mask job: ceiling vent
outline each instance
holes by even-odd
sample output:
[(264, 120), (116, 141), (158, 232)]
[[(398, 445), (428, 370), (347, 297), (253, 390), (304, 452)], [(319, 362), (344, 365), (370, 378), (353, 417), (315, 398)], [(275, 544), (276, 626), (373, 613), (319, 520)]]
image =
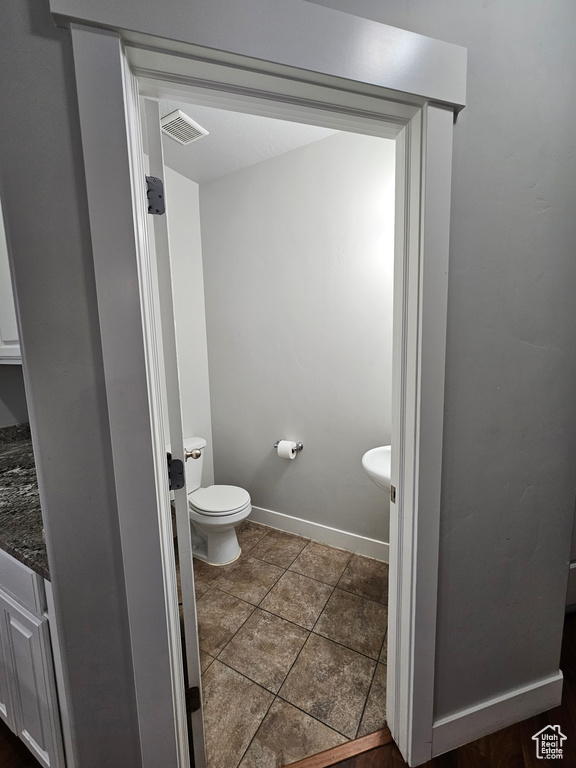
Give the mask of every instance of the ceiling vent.
[(175, 110), (161, 119), (161, 125), (162, 131), (183, 145), (189, 144), (209, 134), (207, 130), (203, 128), (180, 110)]

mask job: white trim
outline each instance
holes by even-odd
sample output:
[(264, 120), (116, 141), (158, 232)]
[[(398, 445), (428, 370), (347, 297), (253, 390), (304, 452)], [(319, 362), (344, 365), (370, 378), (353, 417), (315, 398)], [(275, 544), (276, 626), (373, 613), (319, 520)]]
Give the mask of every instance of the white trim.
[[(261, 72), (251, 72), (247, 79), (246, 72), (203, 60), (191, 58), (178, 58), (172, 55), (128, 45), (126, 51), (131, 66), (138, 79), (142, 95), (153, 98), (163, 98), (251, 113), (276, 118), (301, 121), (341, 130), (352, 130), (391, 138), (395, 138), (404, 125), (417, 113), (420, 107), (399, 101), (388, 102), (386, 124), (381, 121), (381, 94), (369, 95), (348, 89), (328, 89), (323, 85), (284, 78)], [(318, 112), (318, 105), (325, 107)], [(343, 111), (338, 110), (338, 106), (344, 107)]]
[(56, 689), (60, 713), (60, 719), (66, 768), (76, 768), (77, 764), (72, 735), (71, 719), (66, 692), (60, 641), (59, 637), (51, 581), (44, 580), (47, 607), (44, 614), (48, 620), (48, 627), (51, 640), (51, 646), (53, 658)]
[(72, 25), (72, 38), (98, 306), (111, 445), (115, 474), (115, 491), (123, 559), (123, 579), (127, 605), (142, 766), (175, 765), (188, 766), (188, 743), (184, 740), (182, 724), (186, 722), (176, 578), (162, 416), (159, 373), (154, 322), (152, 276), (147, 237), (147, 207), (136, 83), (129, 69), (120, 39), (115, 33)]
[(428, 99), (458, 107), (464, 106), (466, 95), (466, 49), (460, 46), (300, 0), (240, 0), (171, 0), (169, 14), (163, 4), (119, 2), (115, 0), (50, 0), (51, 12), (62, 20), (75, 21), (120, 31), (125, 39), (188, 55), (195, 55), (253, 69), (273, 69), (294, 80), (304, 81), (313, 74), (323, 76), (326, 84), (339, 80), (336, 87), (343, 89), (351, 85), (349, 81), (379, 89), (382, 98), (424, 101)]
[(249, 519), (273, 528), (303, 536), (317, 542), (325, 544), (379, 560), (385, 562), (389, 562), (389, 545), (390, 544), (348, 532), (264, 508), (253, 506)]
[(434, 757), (468, 743), (483, 736), (542, 712), (553, 709), (561, 704), (563, 674), (559, 671), (551, 676), (511, 690), (505, 694), (490, 699), (441, 719), (434, 723), (432, 753)]
[(391, 481), (397, 489), (396, 502), (390, 508), (389, 655), (387, 697), (388, 725), (408, 764), (419, 764), (430, 759), (432, 721), (434, 708), (434, 678), (436, 643), (437, 586), (438, 572), (446, 330), (452, 139), (452, 112), (444, 107), (429, 104), (406, 127), (397, 140), (397, 201), (394, 312), (392, 440)]

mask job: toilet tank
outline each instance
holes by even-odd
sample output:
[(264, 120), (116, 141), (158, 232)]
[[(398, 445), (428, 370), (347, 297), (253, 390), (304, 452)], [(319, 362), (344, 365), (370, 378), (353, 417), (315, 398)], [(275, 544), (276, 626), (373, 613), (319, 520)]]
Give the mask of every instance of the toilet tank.
[(197, 449), (202, 451), (201, 457), (197, 459), (190, 458), (186, 460), (185, 467), (187, 491), (189, 493), (201, 487), (202, 478), (203, 460), (204, 456), (203, 451), (207, 444), (206, 439), (199, 437), (189, 437), (184, 439), (184, 447), (185, 451), (191, 451)]

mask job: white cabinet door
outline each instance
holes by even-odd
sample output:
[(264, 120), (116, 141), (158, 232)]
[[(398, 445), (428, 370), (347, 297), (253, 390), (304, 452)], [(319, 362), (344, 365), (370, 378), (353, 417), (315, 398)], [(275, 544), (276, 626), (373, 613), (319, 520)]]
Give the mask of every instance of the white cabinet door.
[(21, 356), (15, 308), (11, 279), (3, 217), (0, 202), (0, 363), (21, 363)]
[[(10, 690), (10, 680), (8, 670), (8, 659), (2, 643), (0, 643), (0, 717), (8, 726), (14, 732), (16, 732), (16, 726), (14, 718), (14, 712), (12, 698)], [(2, 636), (2, 632), (0, 628), (0, 637)]]
[(0, 638), (6, 664), (7, 680), (14, 708), (13, 714), (16, 733), (26, 744), (42, 765), (48, 768), (64, 768), (64, 761), (57, 700), (47, 619), (33, 614), (25, 609), (4, 592), (0, 590)]

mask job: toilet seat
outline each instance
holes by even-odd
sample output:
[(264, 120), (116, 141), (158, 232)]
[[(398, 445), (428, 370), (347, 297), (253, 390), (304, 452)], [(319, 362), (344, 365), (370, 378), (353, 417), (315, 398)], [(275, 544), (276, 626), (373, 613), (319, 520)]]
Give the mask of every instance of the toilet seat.
[(220, 517), (235, 514), (249, 506), (251, 501), (250, 496), (246, 490), (237, 486), (221, 485), (213, 485), (206, 488), (200, 488), (192, 492), (188, 496), (189, 506), (196, 512), (201, 515)]

